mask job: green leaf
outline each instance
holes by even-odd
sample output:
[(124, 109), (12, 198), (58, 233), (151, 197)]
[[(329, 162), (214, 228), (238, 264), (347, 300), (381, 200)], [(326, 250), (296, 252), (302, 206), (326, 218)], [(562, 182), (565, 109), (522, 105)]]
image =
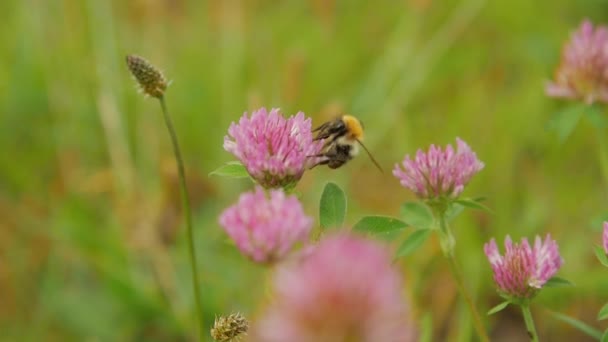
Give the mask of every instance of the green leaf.
[(402, 205), (401, 210), (401, 214), (403, 221), (412, 226), (418, 229), (430, 229), (433, 224), (433, 217), (431, 212), (428, 207), (424, 204), (420, 202), (407, 202)]
[(600, 341), (603, 342), (608, 342), (608, 329), (606, 329), (602, 336)]
[(565, 287), (574, 286), (574, 284), (567, 280), (563, 278), (557, 277), (552, 277), (542, 286), (547, 287)]
[(346, 213), (346, 196), (342, 189), (334, 183), (330, 182), (326, 184), (326, 185), (323, 191), (320, 202), (320, 223), (323, 228), (340, 227), (343, 225)]
[(381, 234), (387, 234), (402, 230), (408, 226), (405, 222), (395, 218), (383, 216), (365, 216), (358, 222), (353, 226), (353, 230), (372, 234), (376, 235)]
[(418, 249), (429, 237), (432, 231), (427, 229), (425, 230), (418, 230), (409, 235), (396, 251), (396, 258), (404, 257), (409, 255)]
[(568, 324), (582, 332), (595, 339), (598, 340), (602, 337), (602, 332), (596, 329), (585, 323), (566, 315), (559, 313), (555, 312), (551, 312), (552, 315), (559, 320)]
[(474, 209), (477, 209), (492, 213), (492, 210), (490, 209), (486, 206), (473, 199), (463, 198), (464, 199), (459, 199), (454, 202), (463, 206)]
[(507, 307), (510, 303), (509, 301), (505, 301), (497, 305), (488, 311), (487, 315), (491, 315), (501, 311)]
[(608, 319), (608, 303), (606, 303), (600, 310), (598, 314), (598, 320), (603, 320)]
[(209, 176), (215, 175), (217, 176), (231, 178), (248, 178), (249, 175), (244, 165), (237, 161), (232, 161), (234, 162), (229, 162), (213, 171), (209, 173)]
[(556, 132), (561, 143), (565, 142), (568, 137), (569, 137), (580, 120), (588, 105), (584, 104), (576, 104), (568, 106), (562, 110), (554, 114), (550, 120), (547, 125), (548, 130)]
[(450, 221), (457, 217), (457, 216), (461, 214), (465, 207), (463, 205), (456, 203), (451, 203), (446, 212), (446, 217), (448, 221)]
[(589, 225), (592, 230), (597, 231), (601, 231), (603, 227), (603, 222), (608, 221), (608, 212), (604, 212), (595, 216), (589, 220)]
[(595, 104), (590, 106), (585, 110), (585, 115), (586, 113), (587, 117), (591, 123), (596, 129), (600, 129), (600, 130), (606, 127), (607, 122), (604, 114), (602, 109), (600, 105)]
[(601, 264), (607, 267), (608, 267), (608, 254), (607, 256), (603, 248), (599, 246), (595, 246), (594, 250), (597, 257)]

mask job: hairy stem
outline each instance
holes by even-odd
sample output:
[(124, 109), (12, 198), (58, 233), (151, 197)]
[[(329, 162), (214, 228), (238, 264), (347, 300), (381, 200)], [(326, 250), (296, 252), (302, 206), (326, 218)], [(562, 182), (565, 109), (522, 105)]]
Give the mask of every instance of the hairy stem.
[(165, 103), (164, 97), (159, 97), (165, 122), (171, 138), (174, 153), (178, 168), (180, 192), (184, 216), (187, 228), (188, 247), (192, 274), (192, 282), (199, 324), (199, 337), (202, 342), (205, 329), (204, 320), (199, 285), (199, 279), (193, 233), (192, 217), (189, 200), (189, 196), (186, 181), (183, 159), (181, 155), (176, 133)]
[(524, 318), (529, 337), (532, 342), (537, 342), (539, 341), (538, 336), (533, 319), (528, 303), (524, 305), (521, 305), (522, 311)]
[(444, 253), (449, 261), (450, 269), (455, 280), (459, 291), (464, 298), (471, 313), (473, 320), (474, 327), (479, 337), (480, 341), (485, 342), (490, 342), (482, 322), (471, 295), (467, 290), (464, 285), (462, 274), (455, 259), (453, 251), (454, 243), (454, 238), (448, 226), (445, 214), (439, 215), (440, 219), (441, 230), (440, 234), (442, 234), (441, 239), (446, 241), (442, 242)]

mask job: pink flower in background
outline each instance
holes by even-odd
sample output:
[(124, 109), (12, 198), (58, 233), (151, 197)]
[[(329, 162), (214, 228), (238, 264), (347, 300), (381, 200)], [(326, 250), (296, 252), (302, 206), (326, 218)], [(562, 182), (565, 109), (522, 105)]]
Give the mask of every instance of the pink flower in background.
[(336, 341), (389, 342), (399, 342), (414, 341), (416, 335), (413, 328), (408, 307), (402, 295), (402, 285), (400, 273), (393, 268), (389, 252), (379, 243), (347, 234), (326, 237), (316, 245), (304, 251), (299, 258), (292, 260), (277, 270), (274, 280), (275, 297), (258, 322), (253, 324), (253, 340), (268, 342), (332, 342)]
[(249, 118), (245, 112), (238, 124), (233, 122), (228, 130), (229, 136), (224, 137), (224, 149), (233, 154), (243, 163), (250, 175), (261, 185), (266, 188), (272, 188), (292, 186), (301, 178), (305, 170), (315, 162), (309, 157), (318, 154), (322, 146), (322, 141), (312, 142), (311, 119), (305, 117), (304, 113), (300, 112), (286, 120), (282, 115), (279, 109), (272, 109), (268, 114), (265, 107), (253, 112)]
[(253, 192), (243, 193), (240, 197), (238, 203), (226, 209), (220, 216), (219, 222), (243, 254), (256, 262), (265, 263), (277, 261), (284, 257), (291, 249), (296, 242), (303, 242), (307, 240), (313, 222), (312, 218), (305, 215), (301, 204), (295, 196), (286, 196), (283, 190), (271, 190), (268, 196), (260, 186)]
[(589, 20), (585, 20), (577, 31), (573, 33), (571, 38), (564, 46), (560, 64), (555, 73), (554, 81), (546, 85), (546, 95), (554, 97), (580, 99), (590, 104), (596, 101), (603, 102), (608, 102), (608, 29), (604, 26), (599, 26), (594, 29), (593, 25)]
[(608, 253), (608, 222), (604, 222), (603, 225), (603, 246), (606, 253), (607, 255)]
[(516, 299), (523, 299), (532, 298), (555, 273), (556, 273), (563, 263), (563, 260), (560, 255), (556, 241), (552, 240), (548, 234), (543, 243), (538, 235), (532, 248), (524, 237), (520, 244), (514, 243), (508, 235), (505, 240), (505, 252), (504, 256), (500, 256), (498, 248), (494, 239), (484, 245), (484, 251), (492, 267), (494, 274), (494, 280), (500, 293), (508, 297)]
[(427, 199), (431, 199), (443, 196), (450, 198), (454, 198), (458, 197), (472, 177), (484, 167), (484, 164), (478, 160), (476, 155), (466, 143), (462, 139), (456, 138), (457, 148), (456, 152), (449, 143), (444, 151), (439, 147), (431, 145), (427, 153), (419, 149), (413, 161), (407, 154), (401, 165), (397, 164), (393, 170), (393, 175), (398, 178), (403, 186), (410, 189), (420, 198)]

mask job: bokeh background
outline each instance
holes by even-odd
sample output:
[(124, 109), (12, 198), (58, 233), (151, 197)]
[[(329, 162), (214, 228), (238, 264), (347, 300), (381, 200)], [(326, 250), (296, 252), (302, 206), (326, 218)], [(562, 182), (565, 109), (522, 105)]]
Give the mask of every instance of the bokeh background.
[[(458, 135), (470, 144), (487, 167), (468, 186), (464, 195), (485, 196), (494, 213), (466, 212), (453, 221), (457, 242), (456, 252), (482, 313), (499, 303), (481, 245), (489, 239), (551, 233), (559, 243), (565, 263), (559, 275), (576, 283), (576, 287), (545, 290), (536, 300), (533, 310), (542, 340), (586, 340), (585, 336), (549, 315), (549, 309), (572, 315), (599, 329), (606, 326), (594, 318), (608, 298), (608, 271), (597, 263), (591, 248), (600, 242), (600, 222), (607, 210), (608, 183), (601, 176), (599, 140), (608, 139), (584, 119), (564, 143), (546, 129), (548, 121), (565, 103), (544, 97), (543, 88), (558, 63), (562, 43), (585, 17), (597, 23), (608, 22), (608, 8), (604, 0), (506, 1), (470, 0), (334, 1), (54, 0), (3, 0), (0, 5), (3, 28), (0, 32), (0, 142), (5, 150), (0, 155), (0, 341), (190, 341), (197, 335), (174, 160), (157, 101), (139, 95), (123, 61), (126, 54), (135, 53), (147, 57), (173, 81), (166, 97), (185, 156), (192, 199), (206, 324), (210, 325), (216, 315), (239, 311), (254, 319), (266, 297), (264, 285), (267, 270), (244, 259), (229, 242), (217, 223), (219, 213), (252, 186), (248, 181), (209, 177), (208, 173), (232, 158), (221, 146), (230, 122), (261, 106), (282, 108), (287, 115), (302, 110), (312, 117), (314, 125), (346, 112), (359, 116), (366, 125), (366, 144), (386, 170), (382, 175), (364, 154), (339, 170), (319, 168), (307, 173), (298, 188), (308, 214), (318, 218), (318, 201), (325, 181), (340, 183), (349, 196), (348, 223), (370, 214), (397, 215), (402, 202), (415, 199), (388, 171), (407, 154), (432, 144), (451, 144)], [(437, 241), (433, 239), (415, 254), (399, 261), (407, 284), (407, 294), (419, 326), (431, 341), (475, 340), (467, 310), (458, 295)], [(526, 341), (521, 314), (513, 307), (485, 319), (494, 341)]]

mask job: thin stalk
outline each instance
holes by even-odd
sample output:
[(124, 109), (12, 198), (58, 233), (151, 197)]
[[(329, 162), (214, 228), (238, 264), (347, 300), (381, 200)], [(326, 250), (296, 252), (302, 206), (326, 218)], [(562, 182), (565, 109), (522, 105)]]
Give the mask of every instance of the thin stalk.
[(442, 250), (448, 258), (453, 258), (455, 243), (455, 239), (447, 223), (445, 216), (444, 211), (440, 211), (436, 213), (436, 217), (439, 217), (440, 225), (440, 242)]
[(165, 122), (171, 138), (178, 169), (180, 192), (184, 216), (186, 222), (190, 261), (192, 274), (192, 284), (194, 291), (195, 301), (199, 324), (199, 338), (202, 342), (205, 329), (199, 284), (199, 278), (196, 260), (196, 254), (194, 242), (192, 218), (186, 181), (184, 165), (179, 146), (177, 136), (163, 96), (159, 97)]
[(524, 305), (521, 305), (522, 311), (528, 334), (532, 342), (537, 342), (539, 341), (538, 336), (533, 319), (528, 303)]
[(602, 136), (600, 128), (595, 129), (596, 134), (595, 134), (599, 149), (596, 149), (600, 165), (601, 172), (605, 186), (608, 186), (608, 154), (605, 141)]
[(479, 337), (482, 342), (490, 342), (472, 297), (465, 287), (462, 275), (454, 256), (453, 249), (454, 244), (453, 241), (453, 236), (448, 226), (444, 214), (439, 215), (440, 219), (441, 230), (442, 238), (449, 240), (441, 245), (451, 246), (452, 248), (444, 250), (444, 251), (449, 263), (451, 272), (457, 284), (459, 291), (464, 298), (471, 313), (473, 320), (474, 327)]

